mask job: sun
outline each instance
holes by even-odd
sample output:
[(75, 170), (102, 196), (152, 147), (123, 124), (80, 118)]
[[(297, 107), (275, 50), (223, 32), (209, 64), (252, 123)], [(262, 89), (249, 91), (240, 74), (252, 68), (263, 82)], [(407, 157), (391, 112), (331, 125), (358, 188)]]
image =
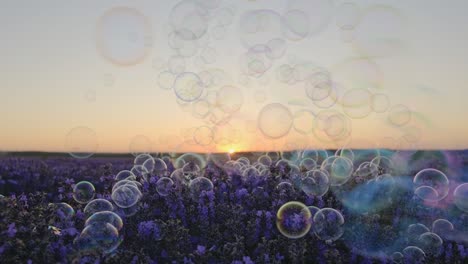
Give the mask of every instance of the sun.
[(231, 150), (230, 148), (228, 152), (230, 153), (228, 154), (231, 154), (235, 153), (235, 150), (231, 148)]

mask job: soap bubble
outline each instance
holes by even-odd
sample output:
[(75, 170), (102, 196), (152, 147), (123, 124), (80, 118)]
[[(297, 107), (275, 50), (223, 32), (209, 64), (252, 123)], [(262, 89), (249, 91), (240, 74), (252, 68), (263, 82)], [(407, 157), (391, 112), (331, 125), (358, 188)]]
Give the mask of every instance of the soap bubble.
[(275, 139), (280, 138), (288, 134), (292, 126), (293, 122), (293, 118), (292, 114), (288, 108), (283, 105), (279, 103), (274, 103), (266, 105), (262, 108), (258, 115), (257, 123), (260, 130), (266, 137)]
[(311, 227), (311, 212), (307, 206), (301, 203), (296, 201), (292, 201), (284, 204), (279, 209), (277, 213), (277, 218), (276, 223), (277, 227), (281, 234), (288, 238), (295, 239), (300, 238), (307, 234)]
[(202, 177), (198, 177), (190, 181), (189, 185), (190, 193), (191, 196), (194, 201), (198, 201), (202, 193), (212, 191), (213, 189), (213, 183), (208, 178)]
[(86, 226), (93, 225), (91, 224), (98, 223), (108, 223), (114, 226), (117, 230), (121, 230), (123, 226), (123, 222), (120, 216), (115, 213), (111, 211), (100, 211), (95, 213), (94, 213), (86, 220), (85, 225)]
[(302, 159), (299, 165), (301, 169), (305, 170), (306, 171), (312, 170), (312, 169), (316, 168), (317, 165), (315, 160), (311, 158), (306, 158)]
[(302, 189), (306, 195), (311, 196), (322, 196), (327, 193), (330, 185), (327, 171), (319, 169), (315, 169), (307, 172), (305, 176), (302, 180)]
[(269, 167), (273, 162), (271, 158), (267, 155), (263, 155), (258, 158), (258, 162), (263, 165)]
[(73, 158), (83, 159), (91, 157), (98, 149), (98, 140), (95, 131), (90, 128), (81, 126), (73, 128), (69, 131), (65, 138), (65, 148)]
[(223, 112), (231, 114), (236, 112), (239, 111), (244, 101), (242, 90), (237, 87), (236, 87), (228, 85), (222, 87), (217, 91), (216, 96), (216, 106), (220, 108)]
[(74, 200), (81, 204), (85, 204), (92, 200), (94, 198), (95, 194), (95, 188), (92, 183), (91, 183), (87, 181), (81, 181), (74, 186), (73, 191), (73, 196)]
[(424, 225), (420, 223), (416, 223), (418, 224), (412, 224), (408, 226), (407, 231), (407, 235), (409, 243), (412, 244), (416, 243), (419, 238), (419, 236), (423, 234), (423, 233), (430, 232), (430, 230)]
[(401, 105), (396, 105), (391, 107), (388, 111), (388, 121), (393, 125), (399, 127), (403, 126), (409, 122), (410, 122), (412, 115), (411, 111), (406, 106), (399, 104)]
[(249, 48), (259, 44), (266, 45), (270, 40), (281, 38), (282, 29), (281, 20), (281, 16), (273, 10), (261, 9), (256, 10), (252, 10), (245, 13), (240, 17), (239, 22), (239, 37), (243, 45), (247, 48)]
[(112, 192), (116, 189), (120, 187), (120, 186), (127, 185), (131, 185), (137, 188), (140, 188), (141, 185), (142, 184), (136, 181), (130, 180), (121, 180), (114, 184), (114, 186), (112, 188)]
[(147, 177), (149, 173), (143, 165), (134, 165), (131, 170), (132, 173), (139, 179), (145, 179), (143, 180), (147, 181)]
[(104, 222), (97, 222), (89, 225), (85, 227), (79, 236), (74, 242), (78, 249), (85, 251), (93, 251), (102, 252), (107, 254), (112, 252), (121, 244), (122, 240), (119, 236), (118, 230), (111, 224)]
[(58, 203), (52, 204), (55, 208), (57, 214), (60, 218), (67, 219), (67, 220), (72, 218), (75, 214), (74, 208), (69, 205), (69, 204), (62, 202), (63, 203)]
[(371, 107), (374, 112), (379, 113), (383, 113), (388, 110), (388, 109), (390, 105), (390, 101), (387, 95), (378, 93), (374, 94), (373, 94), (371, 98)]
[(440, 201), (448, 195), (449, 189), (449, 181), (446, 175), (442, 172), (436, 169), (428, 168), (429, 169), (424, 169), (418, 172), (413, 179), (413, 183), (416, 189), (415, 194), (420, 198), (426, 201)]
[(393, 263), (398, 264), (402, 264), (404, 260), (404, 257), (402, 253), (400, 252), (394, 252), (391, 256), (391, 261), (392, 259)]
[(323, 208), (316, 213), (313, 219), (314, 225), (314, 232), (319, 239), (326, 241), (334, 241), (338, 239), (343, 235), (344, 231), (344, 218), (340, 212), (332, 208)]
[(296, 35), (301, 32), (300, 36), (306, 37), (310, 37), (315, 35), (321, 32), (329, 25), (331, 21), (334, 8), (332, 1), (324, 0), (292, 0), (286, 2), (286, 12), (296, 10), (300, 11), (304, 13), (304, 15), (300, 15), (301, 19), (299, 19), (295, 15), (292, 20), (295, 21), (299, 20), (300, 23), (288, 24), (288, 29), (293, 32), (296, 32)]
[(130, 207), (134, 205), (138, 202), (142, 195), (139, 189), (138, 188), (134, 186), (129, 184), (125, 184), (117, 188), (113, 191), (111, 196), (113, 201), (118, 207), (122, 208), (126, 208)]
[(337, 8), (335, 16), (336, 25), (342, 30), (352, 30), (359, 23), (360, 13), (359, 7), (355, 4), (350, 2), (345, 2), (340, 4)]
[(160, 178), (156, 183), (156, 190), (160, 196), (165, 196), (169, 195), (173, 188), (174, 184), (173, 180), (172, 179), (167, 177), (162, 177), (164, 178)]
[(98, 51), (101, 56), (108, 61), (113, 64), (121, 66), (130, 66), (141, 63), (150, 53), (152, 45), (152, 30), (150, 21), (144, 15), (134, 8), (124, 7), (114, 7), (104, 13), (99, 19), (97, 24), (96, 41)]
[(113, 207), (112, 203), (104, 199), (94, 199), (88, 203), (84, 209), (84, 213), (88, 216), (89, 216), (97, 212), (106, 211), (113, 211), (114, 208)]
[(194, 153), (185, 153), (176, 159), (174, 163), (175, 168), (182, 168), (186, 165), (184, 164), (192, 163), (201, 169), (205, 168), (206, 164), (206, 162), (205, 158), (201, 155)]
[(451, 235), (454, 230), (454, 228), (453, 224), (449, 221), (445, 219), (438, 219), (434, 221), (432, 225), (432, 232), (437, 234), (438, 235), (443, 238), (447, 236)]
[(115, 181), (119, 181), (127, 179), (130, 180), (136, 180), (136, 177), (131, 171), (127, 170), (121, 170), (115, 177)]
[(162, 159), (158, 158), (157, 158), (153, 161), (155, 161), (154, 170), (153, 170), (156, 175), (160, 176), (164, 176), (166, 174), (168, 167), (167, 169), (167, 164)]
[(437, 255), (438, 255), (440, 250), (443, 243), (442, 239), (436, 234), (431, 232), (428, 232), (421, 234), (417, 241), (417, 243), (418, 247), (422, 249), (426, 254)]
[(177, 76), (175, 80), (173, 89), (177, 97), (181, 100), (185, 102), (193, 102), (200, 98), (202, 94), (204, 89), (204, 85), (202, 81), (199, 76), (194, 73), (188, 72), (183, 72)]
[(407, 246), (403, 251), (404, 256), (405, 260), (405, 263), (424, 263), (426, 255), (425, 254), (423, 250), (415, 246)]
[(321, 169), (327, 171), (328, 173), (331, 186), (338, 186), (342, 185), (348, 181), (351, 177), (353, 172), (353, 165), (352, 161), (345, 157), (331, 156), (322, 162)]
[(457, 208), (463, 211), (468, 213), (468, 183), (464, 183), (462, 184), (461, 184), (457, 187), (456, 188), (453, 193), (454, 201), (455, 204)]
[(348, 116), (356, 119), (363, 118), (367, 116), (372, 112), (371, 105), (371, 93), (366, 89), (353, 89), (346, 91), (341, 100), (344, 113)]
[(187, 40), (196, 40), (202, 38), (206, 34), (208, 26), (208, 12), (203, 5), (195, 1), (190, 1), (184, 0), (176, 4), (172, 9), (169, 15), (169, 19), (170, 25), (174, 31), (178, 33), (182, 39)]

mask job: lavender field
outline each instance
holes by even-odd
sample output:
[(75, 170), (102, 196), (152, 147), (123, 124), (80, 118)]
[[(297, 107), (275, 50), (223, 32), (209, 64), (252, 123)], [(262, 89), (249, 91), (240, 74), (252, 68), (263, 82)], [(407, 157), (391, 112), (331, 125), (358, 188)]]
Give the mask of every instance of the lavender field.
[(467, 183), (466, 157), (467, 152), (445, 151), (395, 152), (384, 150), (348, 150), (338, 152), (309, 150), (278, 153), (197, 154), (187, 153), (183, 155), (141, 154), (136, 157), (94, 157), (84, 160), (43, 154), (32, 157), (9, 155), (2, 157), (0, 163), (0, 263), (465, 263), (468, 251)]

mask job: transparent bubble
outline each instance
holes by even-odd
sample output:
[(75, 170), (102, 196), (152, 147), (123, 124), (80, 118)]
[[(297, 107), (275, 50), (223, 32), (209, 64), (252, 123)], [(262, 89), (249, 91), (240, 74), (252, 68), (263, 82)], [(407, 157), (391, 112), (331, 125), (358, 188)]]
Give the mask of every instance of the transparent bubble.
[(195, 141), (198, 145), (205, 146), (210, 145), (213, 141), (214, 137), (214, 133), (212, 129), (210, 127), (206, 126), (201, 126), (195, 129), (193, 137)]
[(413, 224), (409, 225), (407, 229), (407, 233), (408, 239), (410, 244), (415, 244), (419, 238), (419, 236), (423, 234), (423, 233), (430, 232), (430, 230), (424, 225), (420, 223), (416, 223), (418, 224)]
[(276, 186), (276, 191), (281, 195), (289, 195), (294, 193), (294, 187), (292, 183), (285, 181), (281, 182)]
[(376, 166), (378, 168), (378, 172), (381, 174), (384, 173), (393, 174), (396, 170), (397, 169), (393, 161), (389, 158), (385, 156), (378, 156), (371, 160), (371, 164)]
[(89, 225), (85, 227), (79, 236), (75, 239), (74, 243), (79, 250), (85, 251), (98, 252), (102, 252), (107, 254), (112, 252), (121, 244), (122, 240), (119, 236), (118, 230), (110, 223), (102, 222), (97, 222)]
[(313, 218), (314, 226), (314, 232), (319, 239), (326, 241), (334, 241), (338, 239), (343, 235), (344, 231), (344, 218), (340, 212), (332, 208), (323, 208), (317, 212)]
[(136, 157), (141, 154), (147, 154), (151, 152), (151, 148), (152, 144), (151, 140), (147, 137), (143, 135), (137, 135), (131, 139), (129, 146), (129, 150), (132, 155)]
[(301, 156), (303, 159), (308, 158), (310, 158), (316, 161), (317, 163), (318, 159), (318, 154), (316, 150), (306, 150), (302, 151), (302, 156)]
[(399, 104), (401, 105), (396, 105), (391, 107), (388, 111), (388, 121), (393, 125), (399, 127), (403, 126), (408, 123), (410, 122), (412, 115), (411, 111), (406, 106)]
[(294, 113), (293, 126), (293, 127), (298, 133), (303, 134), (309, 134), (313, 131), (314, 125), (313, 126), (315, 117), (313, 113), (311, 111), (305, 110), (299, 110)]
[(223, 168), (227, 162), (229, 162), (231, 159), (230, 155), (227, 153), (210, 153), (209, 156), (209, 160), (211, 161), (217, 166), (221, 168)]
[(307, 172), (302, 180), (302, 189), (305, 194), (309, 196), (322, 196), (328, 192), (330, 184), (328, 174), (326, 171), (322, 170), (315, 169)]
[(143, 165), (134, 165), (131, 170), (132, 173), (139, 179), (144, 179), (146, 181), (149, 173)]
[(195, 40), (199, 39), (206, 34), (208, 25), (208, 11), (199, 2), (193, 1), (184, 0), (176, 4), (172, 9), (169, 15), (169, 20), (170, 24), (174, 31), (178, 32), (181, 36), (182, 39), (189, 40)]
[(200, 98), (202, 94), (204, 89), (204, 85), (199, 76), (194, 73), (188, 72), (184, 72), (176, 76), (173, 89), (177, 97), (181, 100), (185, 102), (193, 102)]
[(286, 10), (289, 11), (297, 10), (303, 12), (308, 20), (304, 21), (301, 19), (295, 19), (302, 23), (296, 23), (292, 25), (305, 26), (307, 27), (307, 31), (300, 27), (289, 27), (295, 32), (302, 32), (302, 34), (306, 33), (304, 37), (310, 37), (315, 35), (321, 32), (328, 26), (331, 21), (332, 16), (334, 7), (331, 1), (323, 0), (292, 0), (286, 2)]
[(438, 235), (443, 238), (449, 235), (454, 231), (454, 227), (452, 223), (449, 221), (445, 219), (438, 219), (434, 221), (432, 225), (432, 232), (437, 234)]
[(392, 252), (391, 258), (392, 262), (396, 264), (402, 264), (404, 261), (404, 257), (402, 253), (400, 252), (394, 252), (393, 254)]
[(124, 66), (129, 66), (141, 63), (146, 59), (150, 52), (152, 47), (152, 29), (150, 21), (141, 13), (135, 9), (127, 7), (114, 7), (103, 14), (99, 19), (97, 23), (96, 41), (99, 54), (106, 60), (113, 64)]
[(159, 158), (155, 158), (157, 159), (154, 159), (155, 163), (154, 168), (154, 173), (159, 176), (167, 176), (166, 173), (168, 169), (167, 165), (165, 161)]
[(405, 259), (405, 263), (424, 263), (426, 256), (423, 250), (415, 246), (408, 246), (403, 250), (403, 254)]
[(137, 188), (139, 188), (141, 187), (141, 183), (137, 182), (138, 181), (128, 180), (121, 180), (114, 184), (113, 188), (112, 186), (112, 191), (113, 191), (119, 187), (125, 185), (132, 185)]
[(113, 207), (112, 203), (104, 199), (94, 199), (88, 203), (84, 209), (84, 211), (85, 215), (89, 216), (97, 212), (106, 211), (113, 211), (114, 208)]
[(251, 76), (257, 78), (262, 77), (271, 67), (273, 62), (269, 55), (271, 51), (268, 46), (262, 45), (256, 45), (251, 47), (247, 52), (241, 55), (239, 60), (242, 73), (246, 74), (247, 76)]
[(125, 184), (125, 185), (120, 186), (113, 191), (111, 196), (113, 201), (118, 207), (123, 208), (128, 208), (134, 205), (138, 202), (142, 195), (140, 191), (137, 187), (134, 186), (129, 184)]
[(71, 219), (75, 214), (73, 207), (66, 203), (61, 202), (63, 203), (59, 203), (53, 204), (56, 210), (57, 215), (61, 218), (66, 219)]
[(263, 155), (258, 158), (258, 162), (263, 165), (269, 167), (273, 162), (271, 158), (267, 155)]
[(168, 196), (171, 192), (173, 188), (174, 184), (174, 183), (172, 179), (167, 177), (162, 177), (164, 178), (160, 178), (156, 183), (156, 190), (160, 196)]
[(276, 223), (277, 227), (281, 234), (288, 238), (295, 239), (300, 238), (307, 234), (311, 227), (311, 219), (312, 217), (311, 212), (307, 206), (301, 203), (296, 201), (292, 201), (284, 204), (279, 209), (277, 213), (277, 218)]
[(190, 181), (189, 186), (190, 194), (192, 198), (194, 201), (198, 201), (199, 197), (205, 192), (208, 192), (213, 190), (213, 183), (208, 178), (202, 177), (198, 177)]
[(337, 8), (335, 16), (335, 20), (337, 25), (340, 29), (349, 30), (353, 29), (358, 23), (359, 22), (360, 14), (359, 7), (355, 4), (350, 2), (346, 2), (341, 4), (337, 7)]
[(353, 89), (346, 91), (341, 100), (344, 113), (348, 116), (352, 118), (357, 118), (355, 119), (363, 118), (367, 116), (372, 112), (371, 105), (371, 93), (366, 89)]
[(311, 158), (306, 158), (302, 159), (299, 165), (301, 169), (306, 170), (304, 171), (309, 171), (315, 168), (316, 168), (317, 164), (315, 160)]
[(119, 181), (127, 179), (130, 180), (136, 180), (136, 177), (131, 171), (127, 170), (121, 170), (115, 177), (115, 181)]
[(309, 18), (306, 13), (300, 10), (294, 9), (295, 10), (290, 10), (285, 13), (282, 17), (283, 29), (283, 35), (289, 40), (296, 41), (304, 39), (309, 34), (310, 30)]
[(271, 158), (272, 162), (277, 162), (281, 157), (280, 153), (279, 152), (271, 151), (272, 152), (267, 152), (266, 155)]
[(278, 59), (284, 56), (285, 53), (287, 48), (287, 44), (285, 40), (280, 38), (276, 38), (269, 41), (266, 45), (268, 47), (269, 53), (267, 53), (267, 56), (272, 59)]
[(90, 128), (81, 126), (73, 128), (69, 131), (65, 138), (65, 148), (73, 158), (83, 159), (91, 157), (98, 149), (98, 140), (95, 131)]
[(465, 212), (468, 212), (468, 183), (462, 183), (464, 184), (460, 184), (453, 192), (454, 202), (457, 208)]
[(87, 181), (81, 181), (74, 186), (73, 191), (73, 197), (75, 201), (82, 204), (86, 204), (87, 203), (93, 199), (95, 195), (95, 188), (92, 183), (91, 183)]
[(321, 165), (321, 169), (327, 171), (329, 176), (330, 184), (332, 186), (338, 186), (342, 185), (348, 181), (351, 177), (353, 172), (353, 165), (352, 161), (345, 157), (329, 156)]
[(296, 76), (294, 76), (298, 73), (295, 70), (295, 68), (287, 64), (282, 64), (284, 65), (280, 65), (276, 70), (276, 76), (277, 80), (283, 83), (292, 84), (296, 82)]
[(374, 112), (379, 113), (383, 113), (387, 111), (390, 105), (390, 101), (387, 95), (379, 93), (375, 93), (377, 94), (373, 94), (371, 98), (371, 107)]
[(178, 190), (182, 189), (183, 187), (188, 186), (189, 182), (189, 179), (185, 177), (185, 175), (182, 168), (174, 170), (169, 177), (173, 180), (174, 184)]
[(185, 71), (186, 66), (184, 57), (176, 55), (174, 55), (170, 57), (168, 63), (168, 67), (170, 72), (176, 75), (180, 74)]
[(206, 164), (206, 162), (205, 158), (201, 155), (194, 153), (186, 153), (182, 155), (175, 160), (174, 165), (177, 168), (182, 168), (186, 165), (184, 164), (192, 163), (198, 167), (200, 169), (201, 169), (205, 168)]
[(93, 213), (86, 221), (84, 226), (88, 226), (97, 223), (108, 223), (114, 226), (117, 230), (121, 230), (123, 226), (123, 222), (120, 216), (115, 213), (111, 211), (101, 211)]
[(417, 242), (417, 246), (423, 250), (426, 254), (437, 255), (439, 254), (441, 247), (443, 243), (442, 239), (436, 234), (431, 232), (427, 232), (422, 234), (421, 234)]
[(449, 181), (446, 175), (442, 172), (436, 169), (428, 168), (429, 169), (424, 169), (417, 173), (413, 179), (413, 183), (416, 189), (415, 194), (422, 199), (428, 201), (440, 201), (448, 195), (449, 189)]
[(319, 112), (315, 117), (313, 126), (313, 133), (315, 137), (319, 140), (323, 142), (334, 143), (339, 143), (344, 141), (348, 139), (351, 133), (351, 123), (350, 119), (343, 114), (338, 112), (334, 110), (325, 110)]
[(349, 160), (354, 161), (354, 151), (353, 153), (352, 149), (344, 148), (340, 149), (339, 149), (335, 152), (335, 156), (339, 156), (348, 158)]
[(262, 108), (258, 115), (257, 122), (258, 127), (264, 136), (275, 139), (280, 138), (288, 134), (292, 126), (293, 122), (293, 117), (289, 109), (283, 105), (279, 103), (273, 103), (267, 105)]

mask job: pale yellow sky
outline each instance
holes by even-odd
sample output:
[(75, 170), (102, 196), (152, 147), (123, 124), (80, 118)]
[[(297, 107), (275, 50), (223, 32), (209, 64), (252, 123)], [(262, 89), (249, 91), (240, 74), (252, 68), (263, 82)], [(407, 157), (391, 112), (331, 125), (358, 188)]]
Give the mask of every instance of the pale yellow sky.
[[(39, 1), (6, 1), (0, 10), (0, 112), (0, 151), (71, 151), (70, 146), (88, 146), (92, 152), (130, 152), (137, 145), (150, 151), (238, 151), (300, 148), (373, 147), (377, 146), (403, 148), (413, 147), (459, 149), (468, 147), (468, 125), (465, 121), (468, 75), (468, 41), (466, 1), (347, 1), (307, 0), (209, 1), (181, 1), (135, 1), (130, 4), (119, 1), (75, 1), (71, 3), (55, 0)], [(180, 105), (175, 90), (164, 90), (159, 85), (161, 72), (170, 71), (175, 76), (181, 72), (193, 72), (205, 81), (207, 72), (220, 77), (211, 87), (205, 83), (200, 99)], [(338, 92), (315, 102), (308, 97), (305, 88), (307, 83), (297, 72), (316, 72), (319, 66), (322, 72), (327, 71)], [(388, 98), (389, 108), (401, 104), (411, 111), (406, 121), (405, 113), (391, 115), (391, 110), (374, 111), (358, 88)], [(281, 103), (291, 113), (278, 122), (276, 114), (263, 130), (258, 128), (259, 112), (270, 103)], [(264, 39), (280, 39), (285, 46), (285, 55), (272, 59), (261, 52)], [(196, 30), (194, 40), (174, 40), (170, 34), (185, 27)], [(224, 104), (235, 105), (240, 102), (239, 107), (222, 126), (217, 122)], [(285, 67), (295, 68), (295, 84), (280, 82), (279, 73)], [(204, 102), (212, 102), (210, 112), (204, 118), (194, 114), (194, 103), (203, 110)], [(287, 130), (280, 138), (272, 139), (267, 133), (281, 132), (280, 122)], [(89, 131), (68, 134), (75, 127), (88, 127)], [(246, 64), (246, 43), (260, 45), (250, 50)], [(124, 66), (111, 61), (106, 55), (130, 63)], [(237, 88), (232, 91), (216, 95), (226, 85)], [(108, 41), (103, 51), (97, 48), (98, 39)], [(295, 118), (301, 110), (310, 111), (312, 115)], [(326, 100), (337, 98), (337, 103), (328, 109)], [(102, 34), (97, 34), (100, 20), (105, 21)], [(268, 69), (261, 76), (255, 72), (266, 65)], [(322, 117), (329, 117), (323, 125), (319, 122)], [(334, 135), (322, 137), (325, 130)], [(302, 15), (309, 19), (302, 25)], [(184, 24), (183, 17), (193, 19)], [(319, 17), (314, 10), (321, 10)], [(379, 101), (379, 108), (386, 102)], [(188, 55), (192, 48), (194, 56)]]

